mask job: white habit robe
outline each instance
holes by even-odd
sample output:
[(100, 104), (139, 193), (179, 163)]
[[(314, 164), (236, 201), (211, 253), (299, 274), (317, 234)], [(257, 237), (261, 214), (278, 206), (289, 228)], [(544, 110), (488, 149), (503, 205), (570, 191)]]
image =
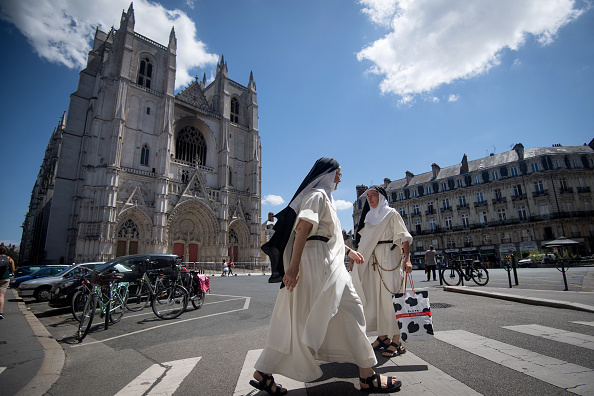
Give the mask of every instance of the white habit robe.
[(284, 287), (279, 291), (269, 328), (265, 347), (254, 367), (262, 372), (277, 373), (296, 380), (306, 382), (315, 380), (323, 374), (316, 360), (331, 362), (349, 362), (365, 368), (373, 367), (377, 361), (366, 334), (363, 308), (353, 286), (351, 278), (344, 264), (345, 247), (340, 223), (326, 193), (319, 189), (313, 189), (304, 196), (288, 243), (283, 256), (285, 270), (288, 268), (295, 236), (295, 226), (300, 219), (310, 222), (313, 226), (309, 236), (317, 235), (329, 238), (328, 242), (316, 240), (307, 241), (301, 258), (298, 284), (291, 293)]
[[(354, 286), (363, 304), (368, 332), (376, 332), (379, 336), (386, 335), (390, 338), (400, 334), (392, 301), (393, 293), (402, 293), (404, 288), (403, 283), (402, 246), (405, 241), (412, 243), (412, 237), (408, 231), (400, 215), (396, 210), (392, 209), (377, 226), (366, 223), (361, 232), (361, 239), (358, 250), (363, 255), (365, 260), (363, 264), (353, 264), (352, 275)], [(373, 251), (379, 265), (373, 266)], [(378, 241), (392, 241), (392, 243), (377, 244)], [(396, 248), (391, 250), (394, 243)]]

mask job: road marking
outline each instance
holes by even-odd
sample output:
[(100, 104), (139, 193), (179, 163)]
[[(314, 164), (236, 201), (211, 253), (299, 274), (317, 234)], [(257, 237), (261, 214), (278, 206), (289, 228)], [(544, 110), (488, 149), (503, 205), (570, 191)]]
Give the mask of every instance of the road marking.
[(594, 350), (594, 336), (587, 335), (538, 325), (534, 324), (529, 325), (503, 326), (503, 328), (521, 333), (540, 337), (551, 340)]
[(537, 353), (483, 337), (463, 330), (437, 331), (434, 336), (440, 340), (496, 363), (574, 393), (581, 395), (594, 395), (594, 371), (590, 369)]
[(194, 321), (216, 316), (247, 310), (251, 301), (251, 297), (245, 297), (246, 300), (244, 304), (243, 308), (227, 311), (220, 312), (208, 315), (192, 318), (172, 321), (159, 325), (116, 336), (100, 340), (88, 342), (72, 345), (71, 348), (75, 348), (80, 347), (87, 346), (99, 343), (104, 343), (108, 341), (130, 336), (164, 327), (174, 326), (182, 323)]
[[(133, 319), (139, 317), (139, 316), (154, 315), (154, 313), (150, 305), (148, 305), (148, 306), (144, 308), (144, 312), (137, 313), (131, 314), (126, 311), (126, 313), (123, 317), (123, 319)], [(203, 304), (204, 306), (209, 305), (222, 303), (226, 302), (240, 300), (249, 299), (252, 297), (236, 297), (238, 298), (233, 298), (219, 301), (207, 302)], [(191, 303), (189, 302), (188, 306), (191, 307)], [(194, 308), (188, 308), (191, 310)]]
[(588, 322), (578, 321), (574, 321), (570, 323), (582, 324), (583, 325), (594, 326), (594, 322)]
[(201, 356), (196, 358), (192, 358), (152, 365), (114, 396), (128, 396), (145, 395), (164, 396), (173, 395), (179, 386), (200, 360)]
[(0, 374), (7, 368), (5, 367), (0, 367)]
[[(473, 395), (481, 394), (435, 367), (427, 363), (409, 351), (405, 354), (388, 360), (384, 364), (374, 367), (384, 375), (397, 377), (403, 384), (399, 394), (415, 394), (448, 396)], [(258, 394), (258, 390), (249, 385), (249, 381), (253, 378), (254, 366), (263, 349), (248, 351), (233, 396), (252, 396)], [(306, 383), (295, 381), (275, 373), (275, 380), (290, 391), (290, 395), (307, 395)], [(320, 366), (324, 371), (324, 362)]]

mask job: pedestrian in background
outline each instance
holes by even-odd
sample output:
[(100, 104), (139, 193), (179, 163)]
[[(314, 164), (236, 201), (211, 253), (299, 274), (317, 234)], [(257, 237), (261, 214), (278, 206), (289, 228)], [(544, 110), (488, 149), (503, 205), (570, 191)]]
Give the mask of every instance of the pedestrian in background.
[(410, 244), (413, 238), (408, 231), (400, 214), (388, 204), (386, 191), (380, 186), (372, 186), (363, 194), (368, 196), (363, 208), (355, 237), (355, 245), (364, 258), (364, 263), (354, 266), (352, 272), (354, 286), (363, 304), (368, 332), (377, 332), (378, 337), (371, 345), (374, 350), (384, 349), (382, 356), (387, 357), (394, 357), (407, 352), (400, 341), (400, 331), (397, 321), (392, 298), (394, 294), (403, 293), (404, 273), (412, 273), (412, 267), (410, 256)]
[(436, 253), (435, 249), (431, 244), (429, 248), (430, 249), (425, 252), (425, 262), (427, 277), (427, 281), (430, 281), (430, 276), (432, 272), (433, 280), (434, 281), (436, 281)]
[(4, 305), (5, 299), (5, 294), (7, 290), (10, 280), (10, 274), (15, 271), (15, 267), (14, 262), (7, 254), (8, 252), (6, 247), (2, 244), (0, 247), (0, 319), (4, 319), (3, 312)]
[(227, 276), (229, 268), (227, 263), (225, 259), (223, 261), (222, 276)]
[(234, 263), (233, 261), (230, 261), (228, 265), (228, 275), (230, 276), (234, 275), (233, 271)]
[(321, 158), (315, 164), (300, 186), (287, 207), (275, 216), (279, 219), (274, 227), (275, 233), (262, 249), (271, 259), (272, 275), (269, 282), (282, 282), (273, 312), (264, 349), (255, 365), (256, 370), (250, 383), (254, 387), (274, 395), (284, 395), (288, 391), (275, 383), (272, 373), (278, 373), (298, 381), (312, 381), (323, 375), (317, 359), (328, 362), (349, 362), (359, 366), (360, 387), (364, 391), (378, 393), (396, 392), (402, 383), (392, 377), (380, 376), (371, 368), (378, 362), (365, 333), (365, 319), (361, 302), (355, 291), (349, 274), (344, 265), (345, 253), (358, 263), (364, 258), (357, 252), (345, 246), (332, 193), (341, 179), (341, 170), (337, 161), (331, 158)]

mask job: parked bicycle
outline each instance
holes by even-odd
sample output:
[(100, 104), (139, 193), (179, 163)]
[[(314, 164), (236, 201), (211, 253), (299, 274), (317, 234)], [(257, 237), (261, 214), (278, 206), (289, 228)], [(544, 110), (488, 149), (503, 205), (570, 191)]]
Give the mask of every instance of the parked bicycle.
[(97, 306), (99, 306), (101, 317), (105, 317), (105, 330), (109, 329), (109, 323), (116, 323), (120, 321), (124, 313), (124, 309), (128, 296), (128, 282), (120, 282), (124, 275), (117, 273), (103, 273), (93, 272), (90, 281), (87, 277), (83, 277), (81, 290), (73, 297), (72, 303), (73, 313), (79, 321), (77, 336), (80, 343), (86, 337), (92, 325)]
[[(478, 285), (483, 286), (487, 284), (489, 279), (489, 275), (487, 270), (484, 265), (477, 261), (461, 259), (455, 259), (441, 269), (441, 276), (445, 284), (449, 286), (456, 286), (463, 282), (463, 280), (470, 281), (471, 279)], [(465, 263), (465, 268), (462, 268), (462, 263)]]
[(204, 303), (205, 299), (205, 293), (209, 290), (210, 284), (210, 279), (207, 275), (201, 274), (197, 271), (190, 270), (185, 286), (188, 291), (189, 295), (189, 299), (195, 309), (200, 309)]
[(171, 269), (171, 273), (163, 276), (159, 276), (159, 280), (156, 284), (152, 306), (155, 315), (163, 319), (172, 319), (178, 317), (186, 310), (189, 300), (189, 294), (182, 284), (180, 265), (174, 265)]

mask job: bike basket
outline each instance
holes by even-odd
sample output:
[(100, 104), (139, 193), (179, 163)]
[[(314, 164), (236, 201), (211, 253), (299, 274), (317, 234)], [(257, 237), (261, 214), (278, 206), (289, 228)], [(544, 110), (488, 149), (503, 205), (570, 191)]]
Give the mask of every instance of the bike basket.
[(124, 278), (123, 274), (119, 273), (101, 273), (97, 271), (93, 271), (93, 273), (91, 277), (91, 283), (95, 285), (101, 286), (105, 286), (109, 285), (109, 283), (115, 280), (120, 280)]

